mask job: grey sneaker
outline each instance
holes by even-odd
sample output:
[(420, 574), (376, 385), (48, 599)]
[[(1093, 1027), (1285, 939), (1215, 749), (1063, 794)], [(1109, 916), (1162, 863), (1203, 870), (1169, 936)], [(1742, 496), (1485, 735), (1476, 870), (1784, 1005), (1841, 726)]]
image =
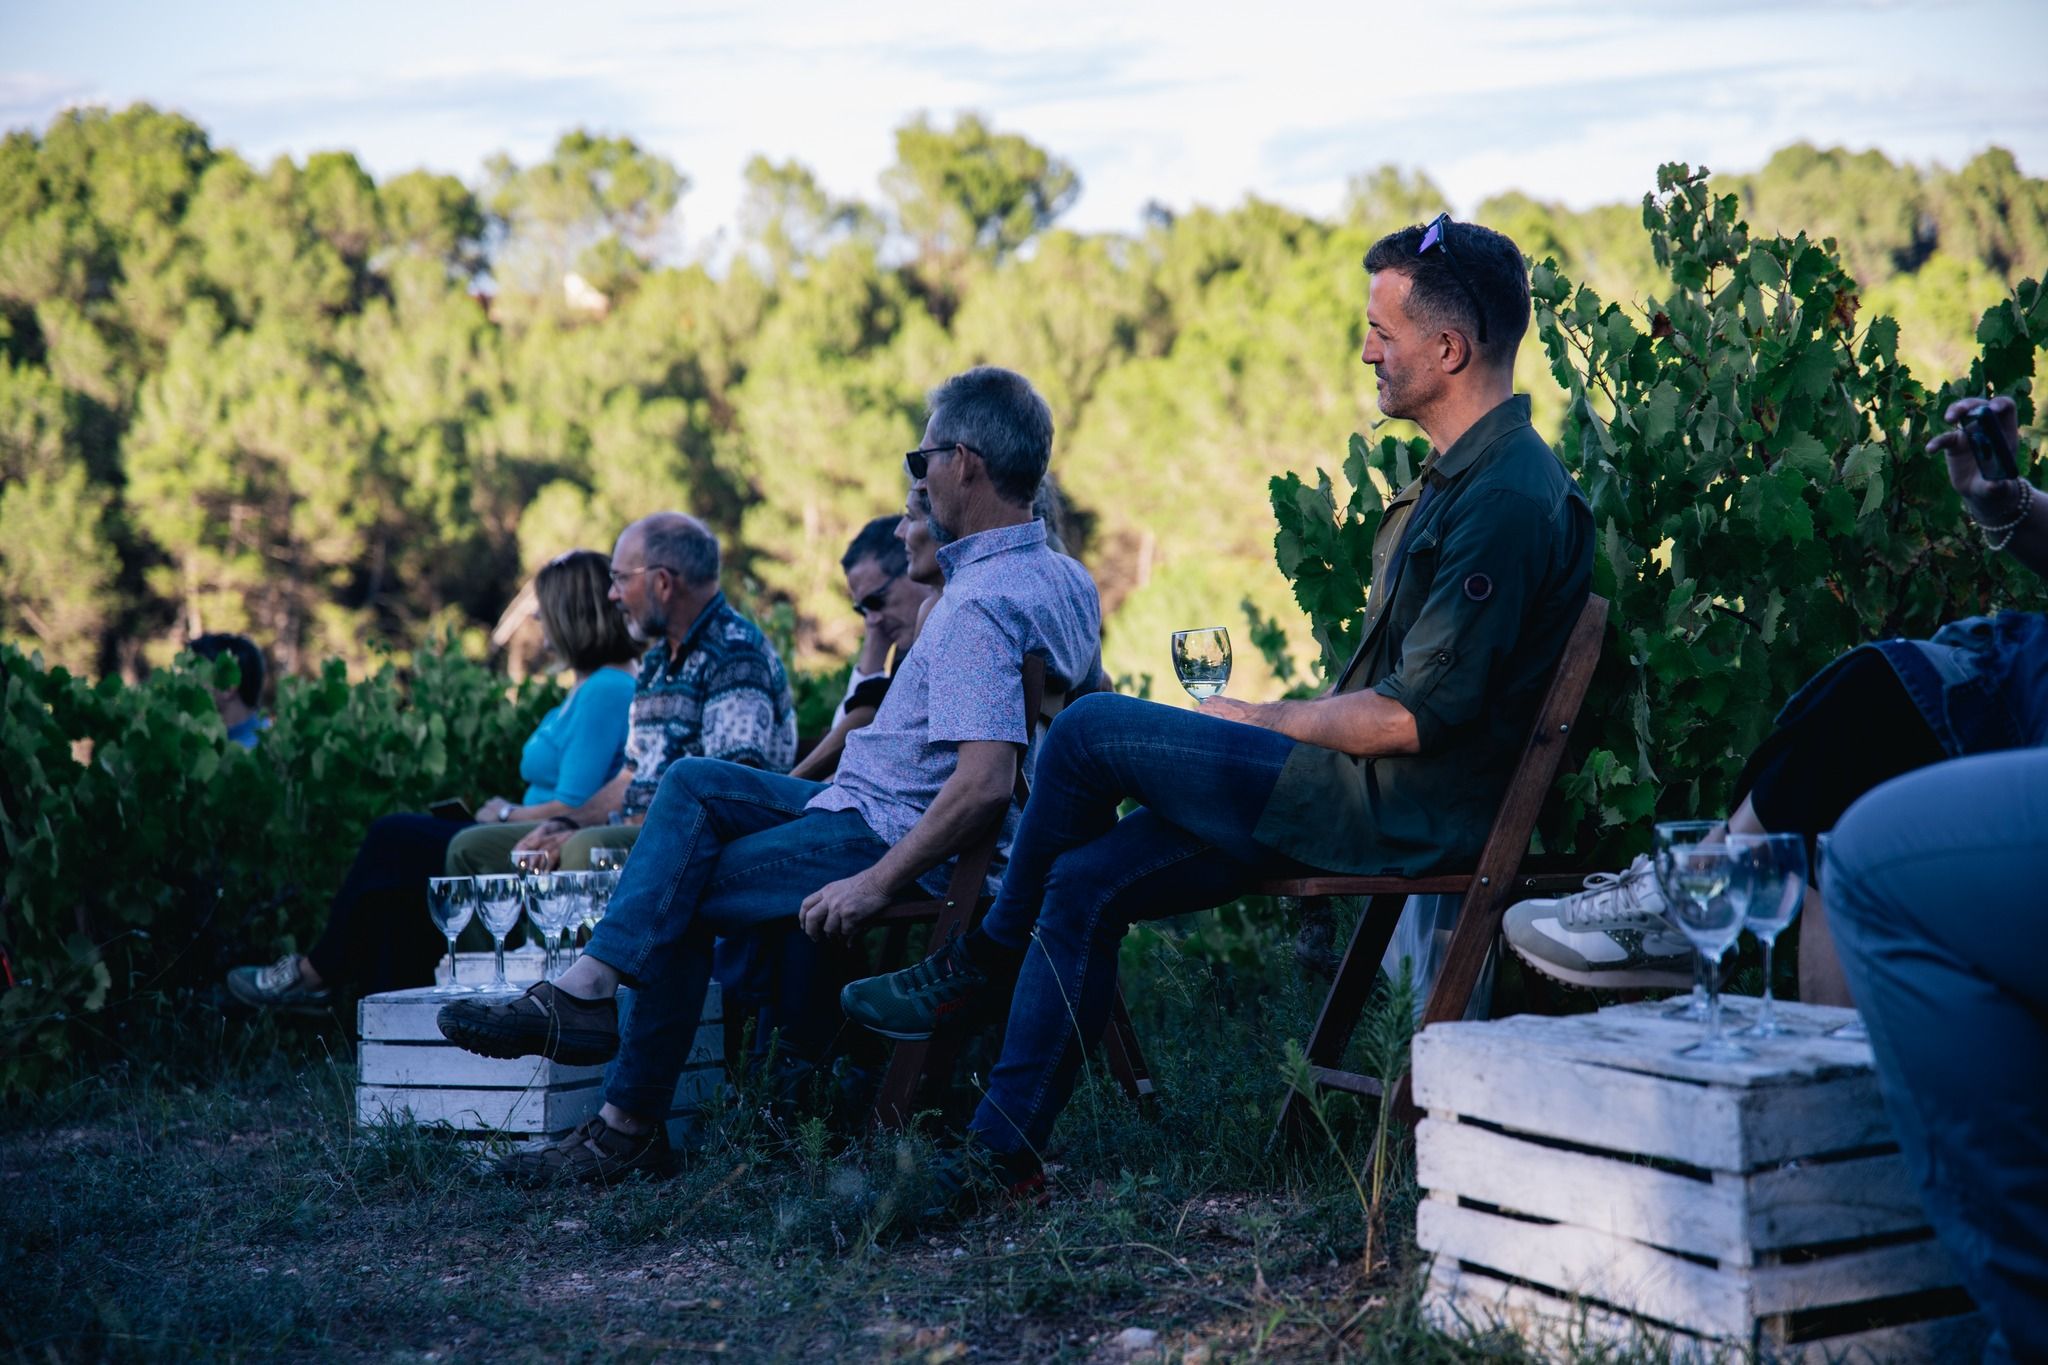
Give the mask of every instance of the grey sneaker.
[(1560, 898), (1523, 901), (1508, 909), (1502, 927), (1514, 953), (1539, 973), (1569, 985), (1602, 989), (1681, 989), (1693, 982), (1693, 946), (1663, 916), (1667, 905), (1648, 856), (1639, 856), (1623, 873), (1591, 875), (1582, 891)]
[(328, 1011), (332, 1005), (332, 992), (324, 988), (314, 989), (304, 984), (300, 971), (298, 954), (288, 954), (269, 966), (243, 966), (231, 970), (226, 979), (226, 988), (237, 1001), (248, 1007), (291, 1013), (319, 1014)]

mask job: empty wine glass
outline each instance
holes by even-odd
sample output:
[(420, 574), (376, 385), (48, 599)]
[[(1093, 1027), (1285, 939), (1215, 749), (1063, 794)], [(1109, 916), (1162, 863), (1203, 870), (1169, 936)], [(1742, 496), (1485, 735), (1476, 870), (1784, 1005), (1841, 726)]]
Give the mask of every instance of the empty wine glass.
[(1744, 925), (1761, 941), (1764, 951), (1764, 990), (1755, 1022), (1731, 1035), (1740, 1038), (1770, 1038), (1788, 1032), (1777, 1020), (1772, 983), (1772, 970), (1775, 940), (1798, 916), (1806, 893), (1808, 862), (1804, 838), (1798, 834), (1729, 835), (1728, 842), (1744, 864), (1741, 875), (1749, 883)]
[(449, 981), (442, 993), (461, 994), (477, 988), (465, 987), (460, 983), (456, 946), (457, 938), (470, 921), (476, 909), (474, 883), (469, 877), (441, 877), (428, 879), (428, 904), (431, 918), (448, 943), (449, 967)]
[(555, 974), (555, 939), (559, 924), (556, 915), (559, 909), (557, 885), (565, 874), (539, 870), (528, 872), (520, 879), (524, 896), (526, 914), (543, 952), (541, 979), (550, 981)]
[(592, 847), (589, 851), (590, 869), (596, 873), (616, 872), (624, 867), (630, 848), (623, 846), (610, 846), (601, 845)]
[(621, 873), (617, 870), (601, 870), (590, 873), (589, 892), (585, 902), (584, 919), (585, 927), (593, 932), (608, 910), (609, 902), (618, 884)]
[[(1850, 1021), (1829, 1031), (1826, 1036), (1842, 1041), (1868, 1043), (1870, 1038), (1859, 1012)], [(1820, 868), (1825, 869), (1829, 860), (1833, 832), (1825, 832), (1815, 836)], [(1821, 878), (1818, 874), (1815, 881), (1820, 882)]]
[(1177, 678), (1193, 698), (1200, 700), (1220, 695), (1228, 684), (1231, 668), (1231, 647), (1226, 627), (1209, 627), (1172, 632), (1171, 653)]
[(511, 861), (515, 871), (523, 875), (530, 875), (547, 871), (553, 856), (548, 850), (515, 848), (511, 853)]
[(493, 874), (474, 877), (477, 910), (492, 938), (495, 955), (495, 978), (489, 989), (508, 992), (512, 987), (505, 972), (504, 938), (519, 922), (524, 906), (519, 877), (511, 874)]
[(1668, 842), (1657, 851), (1656, 872), (1668, 903), (1667, 914), (1708, 962), (1707, 1038), (1677, 1053), (1684, 1058), (1707, 1061), (1740, 1061), (1755, 1054), (1723, 1036), (1719, 988), (1720, 959), (1741, 934), (1746, 888), (1732, 885), (1743, 873), (1740, 855), (1725, 842), (1709, 844)]
[[(1670, 844), (1694, 845), (1702, 842), (1722, 828), (1721, 822), (1708, 820), (1689, 820), (1658, 823), (1655, 827), (1656, 846), (1659, 853)], [(1705, 1023), (1708, 1015), (1706, 968), (1705, 959), (1696, 952), (1694, 960), (1694, 982), (1691, 994), (1683, 1000), (1663, 1011), (1664, 1017)]]

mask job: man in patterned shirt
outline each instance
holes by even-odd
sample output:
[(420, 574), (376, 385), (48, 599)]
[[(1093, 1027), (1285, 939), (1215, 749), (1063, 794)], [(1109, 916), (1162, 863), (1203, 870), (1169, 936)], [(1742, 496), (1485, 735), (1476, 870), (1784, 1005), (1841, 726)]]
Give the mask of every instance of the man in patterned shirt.
[[(1047, 469), (1052, 436), (1051, 409), (1020, 374), (985, 366), (959, 375), (932, 393), (925, 441), (905, 459), (915, 487), (930, 494), (930, 526), (948, 583), (870, 725), (851, 734), (832, 783), (808, 782), (716, 761), (685, 759), (663, 777), (633, 856), (585, 953), (554, 983), (540, 983), (510, 1005), (461, 1001), (442, 1008), (439, 1027), (452, 1042), (489, 1057), (546, 1056), (577, 1066), (612, 1060), (602, 1111), (570, 1136), (508, 1165), (507, 1174), (525, 1180), (609, 1180), (668, 1162), (665, 1116), (691, 1039), (687, 1028), (652, 1034), (649, 1007), (693, 1024), (705, 995), (714, 935), (797, 921), (813, 936), (847, 933), (893, 900), (916, 894), (993, 826), (1014, 822), (1013, 790), (1030, 734), (1020, 692), (1023, 661), (1033, 654), (1045, 660), (1048, 690), (1066, 691), (1096, 674), (1101, 610), (1093, 583), (1077, 562), (1050, 550), (1032, 502)], [(622, 1038), (614, 993), (622, 982), (641, 988)]]
[(796, 743), (794, 707), (783, 663), (763, 632), (729, 605), (718, 585), (720, 556), (716, 537), (696, 518), (664, 511), (630, 524), (617, 540), (611, 562), (611, 598), (625, 617), (629, 635), (652, 645), (643, 658), (631, 707), (625, 766), (577, 810), (534, 825), (484, 822), (457, 836), (448, 853), (449, 875), (463, 876), (506, 872), (513, 849), (546, 849), (567, 869), (586, 869), (593, 846), (632, 846), (664, 772), (680, 758), (708, 756), (783, 774), (794, 764)]

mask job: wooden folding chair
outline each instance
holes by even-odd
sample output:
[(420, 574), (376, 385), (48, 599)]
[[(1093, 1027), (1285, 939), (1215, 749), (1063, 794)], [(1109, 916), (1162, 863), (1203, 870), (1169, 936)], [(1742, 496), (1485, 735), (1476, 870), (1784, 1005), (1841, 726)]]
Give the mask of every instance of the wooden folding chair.
[[(1609, 602), (1590, 594), (1555, 668), (1529, 737), (1473, 871), (1413, 877), (1320, 875), (1262, 882), (1251, 893), (1309, 899), (1343, 896), (1370, 898), (1339, 965), (1309, 1040), (1307, 1055), (1316, 1085), (1368, 1096), (1381, 1095), (1380, 1080), (1340, 1069), (1345, 1049), (1370, 997), (1376, 973), (1409, 896), (1437, 894), (1465, 896), (1440, 973), (1428, 997), (1422, 1024), (1463, 1019), (1508, 905), (1543, 890), (1570, 891), (1581, 885), (1577, 876), (1522, 876), (1521, 870), (1539, 812), (1554, 779), (1600, 655)], [(1291, 1091), (1280, 1115), (1276, 1137), (1292, 1137), (1305, 1116), (1305, 1098)], [(1393, 1098), (1397, 1115), (1410, 1122), (1416, 1117), (1405, 1078)]]
[[(957, 933), (964, 933), (988, 903), (982, 892), (1000, 832), (1001, 820), (957, 860), (943, 899), (895, 903), (870, 919), (865, 927), (882, 926), (889, 930), (882, 958), (884, 971), (903, 959), (909, 925), (930, 923), (929, 952)], [(874, 1107), (874, 1121), (886, 1130), (907, 1127), (916, 1110), (916, 1097), (926, 1081), (950, 1074), (959, 1038), (943, 1034), (928, 1040), (897, 1041)], [(1113, 1075), (1134, 1100), (1144, 1101), (1155, 1090), (1119, 989), (1105, 1042), (1107, 1061)], [(1063, 694), (1046, 695), (1044, 660), (1027, 655), (1022, 672), (1023, 699), (1032, 734), (1055, 714), (1065, 701)], [(1029, 794), (1020, 769), (1017, 791), (1021, 803)]]

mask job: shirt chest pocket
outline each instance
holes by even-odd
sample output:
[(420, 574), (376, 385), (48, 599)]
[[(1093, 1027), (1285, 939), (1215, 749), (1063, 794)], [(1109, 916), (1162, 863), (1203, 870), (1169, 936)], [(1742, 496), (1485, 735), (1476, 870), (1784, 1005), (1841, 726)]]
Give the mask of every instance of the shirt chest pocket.
[(1390, 624), (1403, 633), (1419, 616), (1432, 591), (1440, 560), (1441, 537), (1437, 528), (1433, 526), (1417, 530), (1407, 544), (1389, 608)]

